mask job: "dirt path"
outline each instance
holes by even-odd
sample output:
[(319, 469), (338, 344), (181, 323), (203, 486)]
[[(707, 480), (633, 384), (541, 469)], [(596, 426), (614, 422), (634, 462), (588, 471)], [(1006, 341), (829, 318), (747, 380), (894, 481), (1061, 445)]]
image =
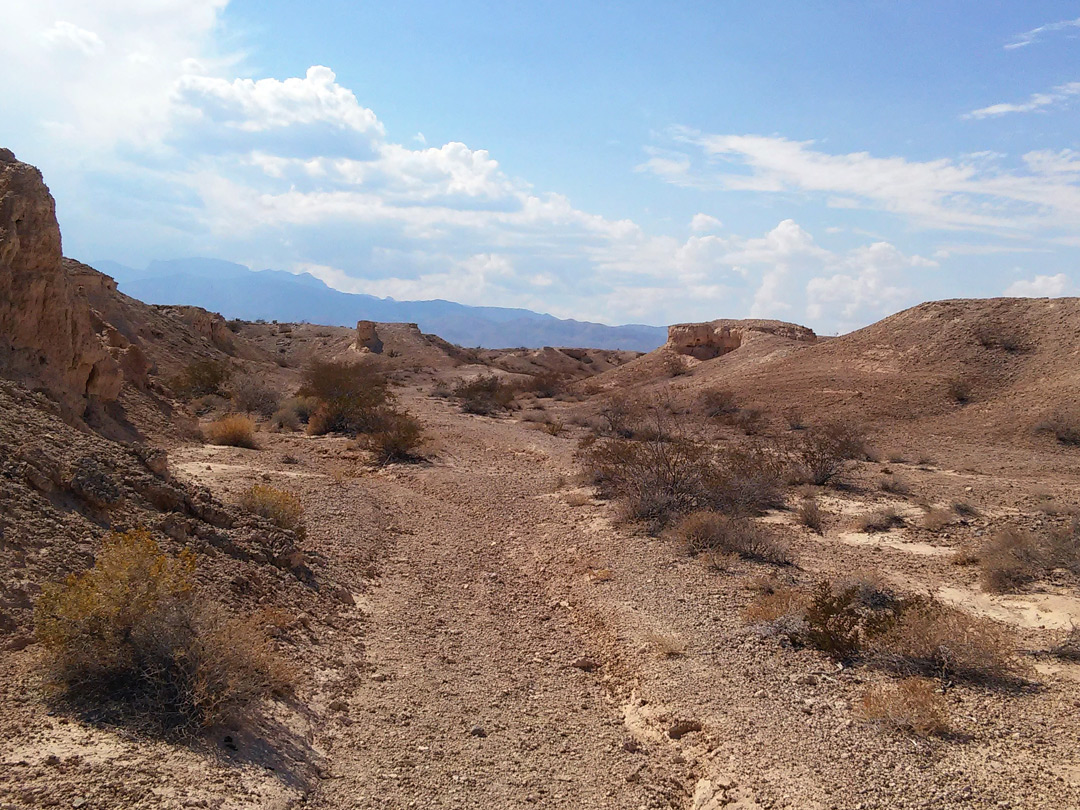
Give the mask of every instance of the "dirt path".
[[(310, 545), (357, 600), (352, 612), (322, 632), (312, 664), (318, 688), (308, 697), (319, 718), (310, 739), (327, 763), (305, 806), (332, 808), (723, 808), (1069, 807), (1078, 805), (1077, 729), (1067, 720), (1078, 687), (1069, 677), (1051, 678), (1038, 692), (1020, 697), (970, 689), (949, 690), (958, 737), (924, 743), (854, 721), (852, 709), (867, 682), (881, 677), (866, 670), (840, 670), (816, 653), (793, 651), (748, 633), (739, 616), (749, 597), (742, 583), (768, 568), (741, 562), (727, 575), (713, 572), (663, 542), (615, 526), (612, 505), (595, 502), (566, 485), (574, 470), (572, 438), (550, 436), (521, 423), (462, 415), (442, 402), (418, 399), (409, 403), (436, 439), (431, 464), (366, 471), (341, 440), (269, 435), (261, 452), (191, 447), (176, 458), (185, 473), (226, 492), (262, 478), (298, 491), (306, 505)], [(803, 566), (836, 570), (883, 558), (878, 550), (813, 539), (797, 549)], [(910, 557), (921, 567), (936, 559), (891, 550), (888, 559)]]

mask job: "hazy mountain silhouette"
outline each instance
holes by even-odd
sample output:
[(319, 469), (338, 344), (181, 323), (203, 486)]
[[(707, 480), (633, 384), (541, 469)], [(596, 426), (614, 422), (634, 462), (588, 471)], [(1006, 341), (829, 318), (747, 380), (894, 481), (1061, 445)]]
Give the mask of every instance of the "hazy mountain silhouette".
[(614, 326), (562, 319), (524, 309), (468, 306), (444, 300), (406, 301), (336, 291), (312, 275), (270, 270), (253, 271), (242, 265), (217, 259), (190, 258), (152, 262), (142, 271), (106, 259), (92, 263), (94, 267), (115, 278), (121, 291), (148, 303), (196, 305), (231, 318), (310, 322), (329, 325), (354, 326), (357, 320), (417, 323), (423, 332), (435, 334), (458, 345), (494, 348), (564, 346), (651, 351), (666, 341), (666, 328), (642, 325)]

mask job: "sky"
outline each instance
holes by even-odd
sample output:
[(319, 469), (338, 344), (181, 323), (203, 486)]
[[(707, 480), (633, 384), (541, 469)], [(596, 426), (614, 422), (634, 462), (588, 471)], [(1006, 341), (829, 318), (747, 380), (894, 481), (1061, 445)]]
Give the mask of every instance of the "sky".
[(0, 29), (0, 144), (41, 169), (56, 199), (66, 255), (84, 260), (113, 259), (139, 268), (152, 260), (207, 255), (261, 268), (311, 273), (341, 291), (531, 309), (598, 322), (663, 324), (728, 317), (768, 317), (803, 323), (823, 334), (843, 333), (924, 300), (960, 297), (1080, 295), (1080, 2), (965, 0), (761, 0), (747, 2), (348, 2), (344, 0), (0, 0), (4, 24)]

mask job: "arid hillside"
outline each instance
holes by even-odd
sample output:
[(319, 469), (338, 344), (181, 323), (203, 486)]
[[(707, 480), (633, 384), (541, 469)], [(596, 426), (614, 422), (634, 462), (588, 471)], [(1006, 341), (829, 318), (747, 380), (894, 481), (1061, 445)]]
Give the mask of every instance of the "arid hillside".
[(0, 774), (2, 808), (621, 808), (851, 810), (910, 808), (1063, 808), (1080, 806), (1080, 452), (1080, 300), (1011, 300), (930, 302), (836, 339), (781, 321), (725, 320), (672, 326), (667, 345), (647, 355), (566, 347), (491, 351), (461, 348), (409, 325), (360, 321), (355, 328), (226, 320), (195, 307), (150, 306), (119, 293), (111, 278), (62, 255), (50, 194), (37, 171), (0, 151)]

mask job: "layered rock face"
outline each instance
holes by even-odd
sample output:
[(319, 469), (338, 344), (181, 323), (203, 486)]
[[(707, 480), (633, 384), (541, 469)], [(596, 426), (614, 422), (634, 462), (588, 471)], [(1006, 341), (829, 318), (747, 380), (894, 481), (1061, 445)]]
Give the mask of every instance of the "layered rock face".
[(721, 319), (712, 322), (673, 325), (669, 327), (667, 347), (680, 354), (688, 355), (700, 360), (708, 360), (721, 356), (738, 348), (745, 342), (759, 335), (774, 335), (799, 342), (814, 343), (817, 338), (814, 332), (808, 328), (794, 324), (775, 320), (750, 319), (738, 320)]
[(91, 311), (86, 298), (62, 266), (61, 237), (55, 213), (55, 203), (38, 169), (17, 160), (9, 150), (0, 149), (0, 374), (43, 388), (77, 413), (82, 413), (91, 397), (105, 402), (116, 399), (123, 381), (121, 369), (94, 330)]

